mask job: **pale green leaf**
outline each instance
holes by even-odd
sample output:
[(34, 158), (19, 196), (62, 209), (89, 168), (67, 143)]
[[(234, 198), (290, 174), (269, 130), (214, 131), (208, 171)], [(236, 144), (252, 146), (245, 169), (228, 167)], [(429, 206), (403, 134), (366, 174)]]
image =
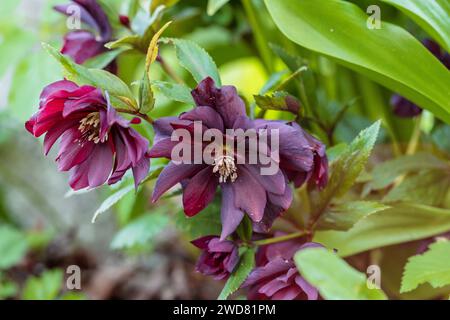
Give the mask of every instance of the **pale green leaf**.
[(401, 290), (402, 293), (411, 291), (418, 287), (417, 286), (426, 282), (430, 283), (435, 289), (446, 285), (450, 285), (450, 241), (442, 240), (443, 241), (438, 241), (430, 245), (428, 250), (423, 254), (410, 257), (405, 267), (402, 279)]
[(319, 290), (321, 296), (328, 300), (383, 300), (388, 299), (381, 289), (368, 289), (366, 276), (362, 273), (354, 269), (334, 253), (323, 248), (307, 248), (296, 253), (294, 259), (300, 273), (308, 282)]
[(207, 14), (211, 16), (212, 16), (226, 4), (231, 0), (208, 0), (207, 9)]
[(149, 78), (147, 72), (144, 72), (144, 75), (139, 87), (139, 112), (143, 114), (147, 114), (149, 112), (154, 108), (155, 102), (155, 101)]
[(192, 97), (190, 89), (187, 86), (179, 84), (156, 80), (151, 81), (151, 85), (156, 87), (163, 95), (172, 100), (184, 103), (191, 105), (196, 105)]
[(61, 288), (63, 280), (63, 272), (60, 270), (51, 270), (45, 272), (39, 277), (35, 277), (33, 276), (28, 279), (25, 285), (23, 292), (23, 300), (52, 300), (56, 299)]
[(126, 187), (117, 191), (108, 197), (100, 206), (96, 211), (92, 219), (92, 223), (95, 223), (99, 215), (103, 213), (109, 209), (119, 201), (127, 194), (133, 190), (135, 186), (131, 185), (130, 185)]
[(23, 258), (27, 251), (28, 245), (25, 235), (19, 231), (7, 225), (2, 225), (4, 226), (0, 226), (0, 269), (7, 269), (13, 266), (19, 262)]

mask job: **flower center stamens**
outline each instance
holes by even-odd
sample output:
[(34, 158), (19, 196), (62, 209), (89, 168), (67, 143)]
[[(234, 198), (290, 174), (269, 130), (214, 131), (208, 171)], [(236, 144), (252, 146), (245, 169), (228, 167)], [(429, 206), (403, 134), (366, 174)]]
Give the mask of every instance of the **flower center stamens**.
[(225, 156), (219, 156), (219, 157), (215, 159), (213, 164), (214, 166), (213, 171), (214, 173), (218, 172), (220, 176), (219, 177), (219, 182), (222, 183), (228, 182), (227, 181), (229, 177), (231, 182), (234, 182), (237, 178), (237, 170), (234, 159), (233, 157), (224, 155)]
[(76, 141), (82, 144), (87, 141), (93, 141), (96, 145), (100, 142), (105, 142), (108, 137), (107, 133), (101, 140), (99, 136), (100, 130), (100, 117), (98, 112), (91, 112), (87, 116), (80, 120), (80, 124), (78, 129), (82, 134), (80, 138)]

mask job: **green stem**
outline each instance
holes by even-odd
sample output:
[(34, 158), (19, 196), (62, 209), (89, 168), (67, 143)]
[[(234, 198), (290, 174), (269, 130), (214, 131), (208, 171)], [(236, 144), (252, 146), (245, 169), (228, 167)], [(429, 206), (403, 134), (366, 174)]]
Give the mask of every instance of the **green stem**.
[(410, 139), (406, 153), (408, 155), (413, 155), (417, 150), (420, 138), (421, 130), (421, 124), (422, 116), (420, 116), (416, 119), (415, 120), (414, 129)]
[(297, 238), (304, 236), (308, 234), (306, 231), (301, 231), (293, 233), (287, 235), (278, 237), (254, 241), (253, 244), (259, 246), (271, 244), (275, 243), (282, 242)]
[(257, 48), (266, 68), (269, 73), (272, 73), (273, 69), (272, 59), (271, 57), (272, 55), (269, 47), (267, 42), (265, 38), (265, 34), (258, 22), (257, 16), (254, 11), (254, 9), (252, 5), (251, 0), (242, 0), (243, 7), (248, 19), (248, 21), (252, 29), (255, 39)]
[(123, 109), (118, 108), (118, 109), (115, 110), (120, 113), (124, 113), (133, 115), (137, 116), (141, 118), (150, 124), (153, 125), (154, 121), (151, 117), (146, 114), (140, 113), (141, 112), (131, 110)]

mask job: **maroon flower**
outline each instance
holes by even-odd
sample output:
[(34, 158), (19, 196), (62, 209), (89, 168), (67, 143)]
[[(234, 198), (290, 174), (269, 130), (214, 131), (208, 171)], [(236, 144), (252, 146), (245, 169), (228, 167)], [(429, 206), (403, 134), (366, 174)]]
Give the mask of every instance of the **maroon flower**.
[[(417, 116), (422, 113), (422, 109), (418, 106), (412, 102), (405, 98), (395, 93), (391, 98), (390, 103), (393, 107), (393, 110), (396, 115), (403, 118), (409, 118)], [(424, 46), (438, 59), (450, 70), (450, 55), (444, 50), (434, 41), (426, 38), (423, 42)]]
[[(183, 128), (192, 133), (195, 122), (201, 121), (203, 130), (214, 129), (221, 133), (224, 141), (231, 137), (226, 133), (226, 129), (250, 129), (271, 128), (280, 129), (280, 151), (281, 161), (280, 165), (286, 172), (279, 169), (272, 175), (262, 175), (260, 170), (263, 166), (259, 163), (249, 164), (237, 161), (249, 154), (214, 154), (212, 166), (201, 159), (199, 163), (187, 163), (177, 164), (172, 160), (158, 177), (152, 198), (153, 203), (165, 192), (178, 183), (183, 182), (183, 204), (186, 215), (192, 216), (200, 212), (213, 200), (218, 186), (221, 188), (222, 202), (221, 212), (222, 228), (221, 239), (223, 240), (237, 228), (245, 213), (249, 215), (255, 226), (255, 231), (266, 232), (276, 218), (289, 207), (292, 201), (292, 192), (288, 184), (289, 175), (299, 185), (311, 176), (321, 184), (326, 182), (326, 159), (323, 145), (304, 132), (299, 126), (279, 121), (252, 121), (246, 115), (244, 103), (233, 86), (215, 87), (214, 82), (211, 78), (205, 78), (192, 93), (197, 107), (177, 117), (160, 118), (154, 123), (155, 133), (154, 145), (150, 151), (150, 157), (165, 157), (171, 160), (173, 148), (178, 145), (178, 141), (171, 141), (171, 135), (174, 129)], [(192, 142), (191, 149), (200, 148), (204, 152), (206, 145)]]
[[(74, 14), (70, 9), (73, 6), (79, 6), (81, 20), (85, 25), (89, 27), (89, 30), (78, 30), (67, 33), (64, 38), (64, 44), (60, 52), (71, 57), (76, 63), (81, 64), (87, 60), (109, 50), (104, 45), (112, 40), (112, 28), (105, 13), (96, 0), (71, 0), (74, 2), (68, 4), (55, 6), (54, 9), (59, 12), (66, 15)], [(116, 65), (114, 61), (106, 68), (112, 72), (116, 73)]]
[(217, 280), (226, 279), (234, 269), (239, 261), (238, 248), (232, 241), (224, 240), (226, 241), (220, 241), (219, 237), (215, 236), (205, 236), (192, 241), (190, 242), (203, 251), (196, 265), (196, 271), (206, 275), (211, 275)]
[(318, 300), (318, 293), (317, 289), (310, 285), (299, 273), (293, 260), (294, 253), (305, 248), (322, 247), (320, 244), (311, 242), (302, 244), (297, 241), (287, 241), (261, 247), (257, 254), (256, 263), (256, 267), (250, 274), (242, 286), (242, 288), (248, 288), (248, 292), (247, 296), (249, 300), (302, 300), (306, 299), (311, 300)]
[(26, 124), (26, 129), (36, 137), (46, 133), (44, 141), (44, 150), (46, 155), (55, 142), (61, 137), (59, 152), (56, 159), (60, 171), (71, 171), (69, 184), (75, 191), (87, 187), (93, 188), (105, 183), (112, 184), (120, 180), (128, 169), (132, 169), (135, 181), (136, 187), (148, 173), (149, 167), (149, 160), (146, 156), (148, 149), (148, 141), (142, 137), (139, 133), (130, 127), (130, 123), (139, 123), (139, 119), (134, 119), (130, 122), (121, 117), (104, 97), (100, 89), (90, 86), (79, 86), (69, 81), (63, 80), (48, 85), (41, 94), (39, 110)]

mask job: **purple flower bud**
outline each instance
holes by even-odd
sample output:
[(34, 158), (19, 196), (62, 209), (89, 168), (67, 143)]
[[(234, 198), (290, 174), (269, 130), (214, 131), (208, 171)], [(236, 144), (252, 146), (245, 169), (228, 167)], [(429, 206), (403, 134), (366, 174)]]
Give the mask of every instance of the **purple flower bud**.
[(306, 248), (319, 247), (324, 247), (321, 245), (313, 242), (301, 244), (299, 241), (288, 241), (261, 247), (257, 254), (256, 267), (250, 274), (242, 286), (242, 288), (248, 288), (248, 294), (247, 296), (249, 300), (306, 300), (318, 300), (318, 293), (317, 289), (310, 285), (299, 273), (293, 260), (294, 254), (298, 251)]
[(236, 266), (239, 260), (238, 248), (234, 242), (226, 240), (221, 242), (218, 236), (206, 236), (192, 241), (191, 243), (203, 251), (196, 265), (196, 271), (206, 275), (213, 276), (215, 280), (227, 279)]
[(103, 96), (101, 90), (91, 86), (79, 86), (69, 81), (63, 80), (48, 85), (41, 94), (39, 110), (25, 124), (26, 129), (37, 138), (45, 133), (44, 146), (45, 155), (49, 152), (54, 143), (60, 138), (60, 148), (56, 159), (59, 171), (70, 171), (70, 186), (75, 190), (97, 187), (105, 183), (112, 184), (120, 180), (128, 169), (132, 169), (136, 187), (145, 177), (149, 171), (148, 141), (129, 126), (136, 121), (128, 121), (121, 117)]

